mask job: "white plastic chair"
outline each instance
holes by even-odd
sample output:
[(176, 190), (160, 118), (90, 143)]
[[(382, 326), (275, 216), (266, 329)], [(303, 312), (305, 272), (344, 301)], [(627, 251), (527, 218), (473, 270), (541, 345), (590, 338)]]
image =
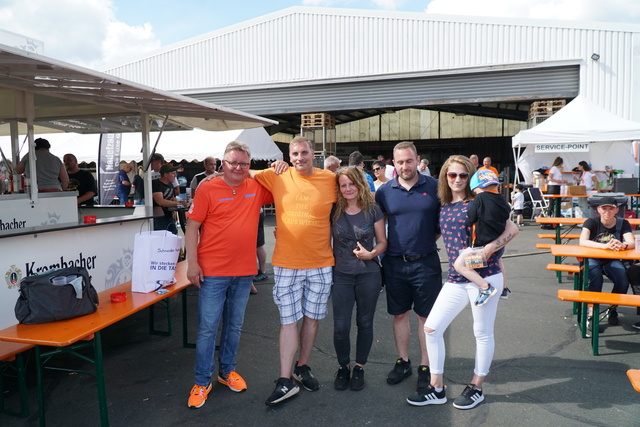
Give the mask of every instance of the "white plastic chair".
[[(549, 201), (543, 197), (541, 192), (539, 188), (534, 187), (530, 187), (526, 189), (529, 194), (530, 199), (532, 203), (532, 209), (531, 220), (538, 216), (547, 217), (547, 210), (549, 206)], [(540, 209), (540, 213), (536, 216), (536, 209)]]

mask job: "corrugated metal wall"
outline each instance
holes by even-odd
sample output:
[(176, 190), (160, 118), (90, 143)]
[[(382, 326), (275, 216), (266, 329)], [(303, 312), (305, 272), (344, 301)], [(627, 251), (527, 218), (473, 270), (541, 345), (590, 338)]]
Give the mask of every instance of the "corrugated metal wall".
[[(626, 30), (620, 30), (621, 25), (586, 24), (580, 29), (576, 23), (545, 22), (530, 20), (513, 20), (461, 17), (441, 17), (419, 13), (386, 12), (294, 7), (214, 32), (169, 48), (137, 61), (107, 70), (111, 74), (163, 89), (176, 91), (253, 85), (258, 86), (331, 78), (351, 78), (391, 73), (444, 70), (472, 67), (530, 63), (535, 64), (568, 60), (581, 60), (583, 65), (580, 78), (581, 92), (605, 108), (626, 118), (631, 118), (632, 99), (640, 94), (639, 77), (634, 76), (634, 67), (640, 63), (639, 42), (640, 26), (625, 26)], [(598, 62), (590, 59), (592, 53), (601, 54)]]

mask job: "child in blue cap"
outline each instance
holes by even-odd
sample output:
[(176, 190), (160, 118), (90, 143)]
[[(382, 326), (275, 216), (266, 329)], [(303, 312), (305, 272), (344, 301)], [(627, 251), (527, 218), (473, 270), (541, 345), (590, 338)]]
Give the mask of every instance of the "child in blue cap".
[[(472, 248), (483, 246), (495, 240), (505, 231), (506, 223), (509, 218), (511, 209), (505, 199), (498, 191), (500, 183), (494, 172), (487, 169), (480, 169), (470, 179), (470, 188), (476, 195), (468, 211), (468, 216), (472, 226), (472, 236), (468, 246)], [(496, 289), (483, 279), (471, 266), (474, 261), (467, 256), (459, 256), (454, 264), (456, 271), (479, 287), (479, 293), (475, 302), (475, 306), (482, 306), (497, 293)], [(497, 253), (501, 269), (504, 275), (504, 266), (501, 258), (504, 251), (504, 247)], [(502, 295), (508, 295), (509, 290), (505, 287)]]

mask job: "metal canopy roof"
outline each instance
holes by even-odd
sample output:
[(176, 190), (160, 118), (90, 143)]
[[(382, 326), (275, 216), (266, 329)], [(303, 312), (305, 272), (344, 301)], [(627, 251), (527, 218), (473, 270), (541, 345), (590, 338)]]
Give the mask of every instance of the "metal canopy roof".
[(35, 126), (47, 128), (46, 132), (59, 131), (82, 133), (107, 133), (138, 132), (142, 130), (141, 115), (147, 113), (151, 119), (150, 130), (160, 130), (166, 118), (165, 130), (173, 130), (197, 128), (214, 131), (239, 129), (273, 125), (276, 121), (145, 86), (109, 75), (6, 46), (0, 44), (0, 135), (9, 135), (9, 121), (26, 122), (28, 108), (26, 104), (24, 93), (34, 94)]

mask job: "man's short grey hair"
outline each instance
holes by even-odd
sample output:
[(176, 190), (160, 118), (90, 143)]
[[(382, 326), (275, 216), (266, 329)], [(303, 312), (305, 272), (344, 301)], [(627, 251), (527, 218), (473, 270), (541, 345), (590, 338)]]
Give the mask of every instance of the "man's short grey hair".
[(246, 153), (248, 156), (250, 160), (251, 158), (251, 153), (249, 147), (246, 143), (240, 141), (234, 140), (227, 145), (225, 149), (224, 156), (224, 157), (226, 161), (227, 154), (231, 152), (232, 151), (238, 151)]
[(328, 166), (334, 165), (338, 166), (341, 164), (341, 160), (337, 157), (332, 155), (325, 158), (324, 163), (324, 167), (326, 170)]
[(427, 159), (423, 158), (424, 159), (421, 159), (420, 163), (425, 164), (425, 166), (428, 166), (429, 165), (429, 161)]

